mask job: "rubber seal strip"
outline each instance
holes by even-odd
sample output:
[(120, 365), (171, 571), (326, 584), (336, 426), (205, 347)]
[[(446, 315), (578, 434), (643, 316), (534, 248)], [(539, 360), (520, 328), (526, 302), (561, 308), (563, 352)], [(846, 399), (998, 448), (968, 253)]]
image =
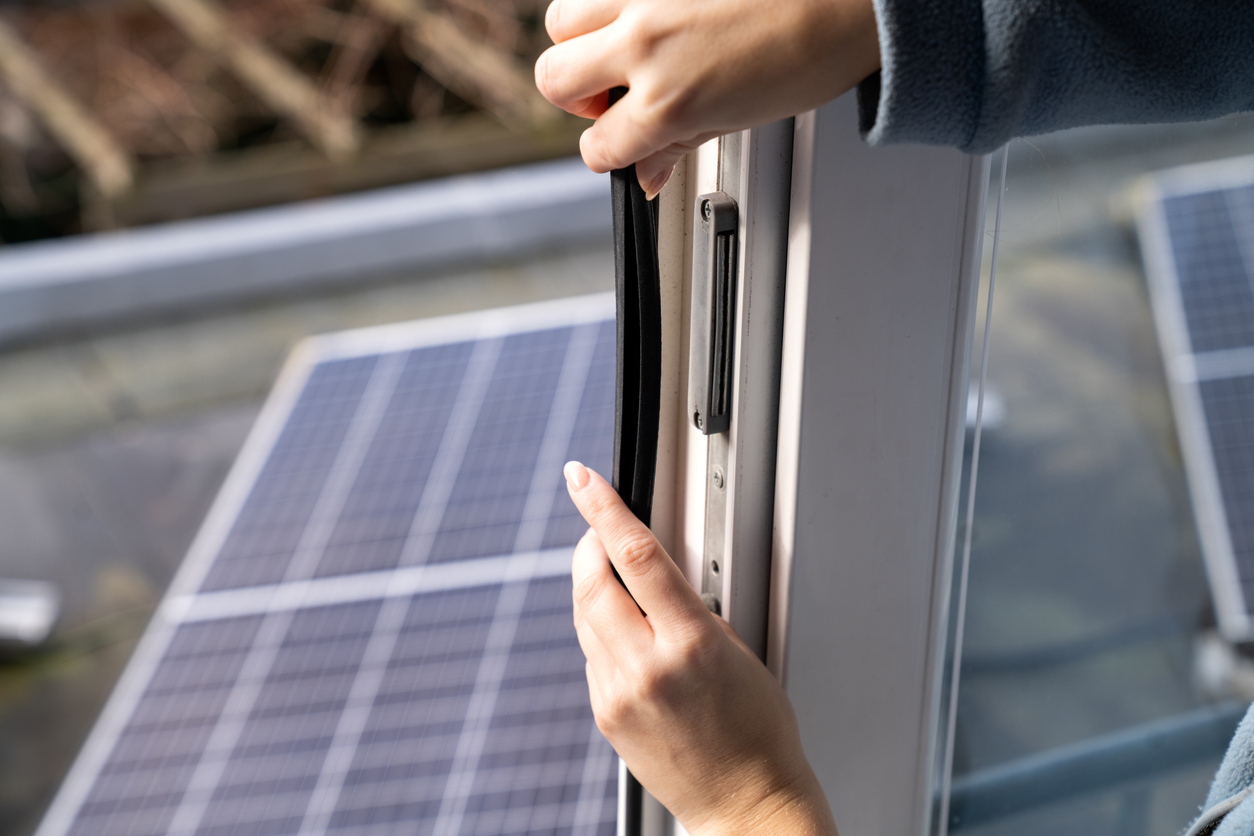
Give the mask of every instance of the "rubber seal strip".
[[(612, 484), (632, 512), (648, 526), (650, 522), (656, 472), (661, 384), (661, 315), (657, 201), (648, 201), (632, 166), (611, 172), (611, 190), (616, 288), (617, 349), (615, 435)], [(636, 778), (626, 770), (624, 831), (629, 836), (638, 836), (642, 833), (643, 789)], [(610, 90), (609, 101), (611, 105), (625, 94), (625, 88)]]
[(613, 485), (630, 509), (646, 526), (650, 524), (656, 470), (661, 384), (661, 311), (657, 237), (656, 201), (648, 201), (637, 180), (634, 166), (612, 172), (612, 189), (617, 318), (617, 369)]

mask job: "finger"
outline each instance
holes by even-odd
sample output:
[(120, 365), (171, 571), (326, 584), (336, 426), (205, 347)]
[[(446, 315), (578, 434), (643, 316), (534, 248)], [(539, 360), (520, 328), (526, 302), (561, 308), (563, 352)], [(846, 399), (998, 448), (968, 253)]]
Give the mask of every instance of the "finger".
[(596, 706), (599, 695), (598, 679), (592, 667), (591, 663), (586, 662), (585, 667), (585, 675), (589, 688), (590, 696), (592, 699), (594, 711)]
[[(596, 634), (601, 649), (614, 665), (631, 668), (636, 661), (650, 652), (653, 640), (651, 627), (627, 592), (614, 576), (606, 549), (595, 531), (589, 531), (577, 544), (572, 560), (572, 595), (576, 630), (581, 636), (584, 629)], [(586, 657), (589, 649), (584, 647)]]
[[(648, 528), (634, 516), (611, 486), (601, 477), (577, 462), (570, 462), (565, 469), (569, 491), (575, 505), (594, 530), (601, 548), (613, 563), (630, 593), (648, 615), (647, 621), (655, 631), (671, 635), (687, 631), (711, 617), (705, 606)], [(595, 547), (590, 538), (585, 538), (585, 560), (590, 560)], [(623, 597), (605, 592), (602, 596), (608, 601), (621, 602)], [(614, 653), (615, 649), (607, 640), (607, 647)], [(604, 641), (606, 637), (598, 628), (598, 633)]]
[(627, 0), (554, 0), (547, 9), (545, 19), (546, 30), (554, 43), (559, 43), (604, 27), (616, 20)]
[(623, 168), (661, 151), (671, 144), (675, 138), (668, 135), (665, 127), (659, 128), (644, 119), (638, 111), (640, 98), (629, 89), (626, 95), (605, 111), (593, 126), (584, 132), (580, 140), (580, 150), (586, 164), (594, 171), (601, 173)]
[(567, 112), (580, 117), (594, 120), (600, 117), (609, 107), (609, 91), (604, 91), (588, 99), (572, 103)]
[(666, 184), (673, 173), (675, 164), (687, 153), (700, 145), (700, 141), (672, 143), (664, 149), (636, 162), (636, 173), (641, 186), (644, 190), (648, 199), (652, 199)]
[(612, 47), (610, 34), (606, 29), (597, 31), (551, 47), (542, 54), (535, 64), (535, 83), (542, 95), (556, 106), (573, 113), (612, 88), (626, 84), (625, 70), (621, 65), (622, 51)]
[(589, 669), (596, 673), (600, 680), (604, 682), (613, 681), (617, 668), (615, 660), (586, 621), (582, 621), (576, 625), (577, 638)]
[(601, 685), (602, 679), (594, 670), (590, 664), (585, 664), (585, 673), (589, 691), (590, 705), (593, 711), (594, 717), (599, 717), (603, 716), (603, 708), (605, 704), (605, 698), (601, 690)]

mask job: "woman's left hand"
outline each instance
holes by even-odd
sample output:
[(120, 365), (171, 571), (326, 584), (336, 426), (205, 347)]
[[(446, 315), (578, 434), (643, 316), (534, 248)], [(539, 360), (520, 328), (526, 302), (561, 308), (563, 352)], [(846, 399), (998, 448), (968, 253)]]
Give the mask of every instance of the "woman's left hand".
[[(836, 834), (835, 825), (822, 791), (804, 755), (794, 713), (782, 688), (724, 619), (712, 615), (650, 531), (633, 515), (605, 479), (573, 461), (565, 469), (571, 499), (592, 527), (576, 547), (572, 568), (575, 627), (587, 661), (586, 671), (596, 723), (638, 779), (692, 834), (765, 833)], [(619, 571), (626, 588), (614, 578), (611, 563)]]

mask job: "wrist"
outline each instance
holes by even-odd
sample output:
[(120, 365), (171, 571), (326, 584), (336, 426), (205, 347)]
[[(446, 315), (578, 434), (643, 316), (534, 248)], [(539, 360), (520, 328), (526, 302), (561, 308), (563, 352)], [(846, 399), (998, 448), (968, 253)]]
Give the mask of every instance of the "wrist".
[(881, 55), (878, 22), (873, 0), (828, 0), (822, 4), (824, 18), (811, 29), (809, 37), (816, 39), (816, 54), (822, 60), (832, 64), (831, 70), (837, 78), (840, 92), (844, 92), (881, 68)]
[(686, 828), (691, 836), (735, 836), (739, 834), (753, 834), (768, 833), (792, 836), (837, 836), (837, 831), (831, 811), (817, 778), (807, 769), (807, 773), (786, 784), (777, 782), (772, 786), (762, 786), (757, 789), (742, 788), (703, 821)]

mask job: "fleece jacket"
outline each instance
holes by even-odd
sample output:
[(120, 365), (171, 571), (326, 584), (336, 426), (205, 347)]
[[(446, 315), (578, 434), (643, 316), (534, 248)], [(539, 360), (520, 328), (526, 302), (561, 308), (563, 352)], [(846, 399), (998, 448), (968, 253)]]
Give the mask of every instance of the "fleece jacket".
[(1197, 121), (1254, 109), (1254, 2), (1245, 0), (875, 0), (883, 69), (859, 85), (861, 128), (871, 144), (913, 142), (954, 147), (969, 153), (988, 153), (1012, 138), (1083, 125)]

